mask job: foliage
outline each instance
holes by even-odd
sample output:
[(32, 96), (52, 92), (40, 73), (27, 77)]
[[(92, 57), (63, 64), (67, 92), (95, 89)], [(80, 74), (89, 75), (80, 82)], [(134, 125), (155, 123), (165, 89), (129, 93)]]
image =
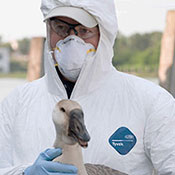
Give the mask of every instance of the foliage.
[[(30, 39), (26, 38), (22, 39), (17, 41), (18, 45), (18, 50), (16, 50), (20, 53), (18, 54), (27, 55), (29, 53), (30, 45)], [(0, 35), (0, 47), (4, 47), (9, 48), (9, 49), (11, 53), (15, 51), (13, 49), (10, 42), (4, 42), (3, 43), (2, 38)]]
[(27, 72), (27, 62), (17, 61), (11, 61), (10, 64), (10, 71), (11, 73), (16, 72)]
[[(160, 48), (162, 33), (160, 32), (154, 32), (150, 33), (140, 34), (137, 33), (127, 37), (119, 33), (119, 34), (115, 42), (114, 48), (114, 52), (113, 65), (119, 70), (127, 72), (133, 72), (137, 74), (140, 73), (145, 73), (147, 76), (147, 73), (153, 74), (154, 73), (158, 74), (157, 73), (159, 62), (160, 52)], [(25, 55), (29, 54), (30, 44), (30, 39), (26, 38), (17, 41), (18, 43), (18, 49), (17, 51), (19, 55)], [(11, 61), (11, 72), (19, 71), (24, 72), (26, 71), (27, 67), (27, 63), (26, 63)], [(4, 43), (2, 42), (2, 38), (0, 35), (0, 47), (7, 47), (10, 49), (11, 53), (15, 51), (12, 48), (10, 43)]]
[(19, 48), (19, 52), (22, 54), (27, 55), (29, 53), (30, 45), (30, 39), (26, 38), (23, 39), (18, 41)]
[(118, 68), (120, 70), (130, 72), (144, 72), (144, 71), (148, 72), (152, 72), (157, 71), (159, 63), (160, 50), (160, 46), (162, 33), (160, 32), (152, 32), (154, 33), (139, 34), (135, 34), (129, 37), (126, 37), (121, 34), (119, 34), (119, 35), (115, 42), (114, 49), (114, 55), (113, 62), (114, 66)]
[(9, 49), (10, 52), (12, 52), (12, 49), (10, 43), (6, 43), (0, 42), (0, 48), (4, 48), (4, 47)]
[(7, 73), (1, 73), (0, 71), (0, 78), (19, 78), (26, 79), (27, 75), (26, 72), (22, 72), (18, 71), (19, 72), (14, 72), (6, 74)]

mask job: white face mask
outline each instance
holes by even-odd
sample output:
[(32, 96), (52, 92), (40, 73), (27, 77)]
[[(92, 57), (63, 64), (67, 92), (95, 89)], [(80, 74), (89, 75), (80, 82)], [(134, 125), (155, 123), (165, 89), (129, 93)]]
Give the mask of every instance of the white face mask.
[(70, 35), (63, 40), (58, 41), (56, 45), (56, 47), (54, 51), (54, 55), (56, 60), (57, 61), (59, 70), (62, 74), (65, 77), (69, 80), (75, 82), (77, 79), (79, 75), (83, 65), (85, 61), (88, 57), (92, 57), (95, 53), (96, 50), (95, 49), (93, 45), (89, 43), (85, 43), (82, 39), (74, 35)]

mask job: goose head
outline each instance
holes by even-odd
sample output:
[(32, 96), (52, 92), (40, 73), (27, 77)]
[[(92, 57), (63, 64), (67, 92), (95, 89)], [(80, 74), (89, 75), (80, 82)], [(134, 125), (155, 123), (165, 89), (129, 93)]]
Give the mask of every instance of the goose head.
[(52, 114), (54, 124), (55, 126), (57, 138), (54, 145), (56, 147), (61, 144), (74, 145), (78, 143), (80, 146), (85, 148), (88, 146), (88, 142), (90, 139), (90, 137), (85, 125), (84, 120), (84, 116), (83, 111), (80, 105), (76, 102), (72, 100), (60, 100), (56, 105), (53, 111), (53, 116)]

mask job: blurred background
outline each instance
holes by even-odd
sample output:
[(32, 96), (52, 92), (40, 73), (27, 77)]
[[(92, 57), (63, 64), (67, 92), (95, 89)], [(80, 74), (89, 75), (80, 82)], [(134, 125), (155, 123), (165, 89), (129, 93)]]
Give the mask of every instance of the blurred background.
[[(175, 50), (175, 0), (115, 0), (118, 22), (118, 28), (119, 32), (114, 47), (115, 54), (113, 59), (113, 63), (116, 68), (121, 71), (140, 76), (162, 86), (175, 96), (175, 72), (174, 68)], [(20, 0), (10, 1), (12, 0), (0, 1), (0, 102), (15, 87), (24, 83), (38, 78), (43, 75), (43, 45), (46, 32), (45, 26), (40, 8), (40, 0), (32, 0), (28, 1)]]

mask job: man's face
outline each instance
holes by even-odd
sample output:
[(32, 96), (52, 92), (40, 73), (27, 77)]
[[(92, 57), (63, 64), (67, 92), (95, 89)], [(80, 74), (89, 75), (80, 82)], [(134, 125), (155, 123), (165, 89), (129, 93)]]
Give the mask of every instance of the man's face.
[[(91, 44), (96, 48), (97, 48), (99, 40), (100, 34), (99, 35), (99, 30), (97, 26), (92, 28), (88, 28), (84, 26), (82, 26), (82, 29), (81, 26), (78, 26), (77, 28), (81, 28), (82, 31), (85, 30), (86, 30), (91, 34), (90, 37), (86, 38), (82, 38), (86, 43), (90, 43)], [(52, 28), (51, 26), (50, 29), (51, 27), (50, 32), (50, 44), (52, 49), (56, 47), (56, 43), (60, 40), (62, 40), (68, 36), (65, 37), (58, 35)], [(60, 20), (64, 22), (66, 22), (70, 24), (79, 24), (78, 22), (70, 18), (66, 17), (57, 17), (56, 19)], [(73, 29), (71, 29), (69, 35), (75, 35), (75, 33)], [(79, 35), (79, 34), (77, 35), (81, 38)], [(75, 28), (76, 29), (76, 26)]]

